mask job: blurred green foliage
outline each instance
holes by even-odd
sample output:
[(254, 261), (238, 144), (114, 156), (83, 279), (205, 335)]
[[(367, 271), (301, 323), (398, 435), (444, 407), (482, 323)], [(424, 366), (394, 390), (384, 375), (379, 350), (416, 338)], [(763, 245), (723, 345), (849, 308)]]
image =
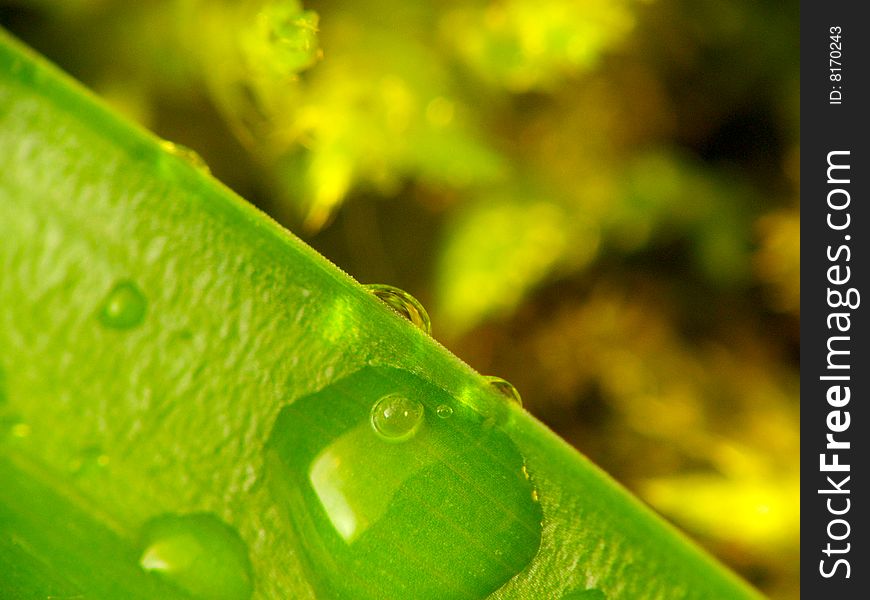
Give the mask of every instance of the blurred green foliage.
[(145, 126), (202, 154), (218, 178), (256, 202), (358, 278), (403, 286), (429, 304), (435, 335), (477, 368), (509, 378), (521, 391), (529, 409), (774, 598), (799, 598), (799, 385), (799, 72), (797, 3), (668, 0), (316, 1), (276, 0), (0, 0), (0, 21)]

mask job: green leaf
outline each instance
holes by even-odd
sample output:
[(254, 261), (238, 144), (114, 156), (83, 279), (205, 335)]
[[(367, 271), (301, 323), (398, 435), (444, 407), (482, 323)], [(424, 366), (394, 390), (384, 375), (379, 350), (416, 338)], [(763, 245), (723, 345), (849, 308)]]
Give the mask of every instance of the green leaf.
[(112, 115), (81, 88), (4, 34), (0, 34), (0, 506), (0, 594), (5, 598), (297, 598), (560, 598), (758, 598), (757, 594), (679, 534), (467, 366), (308, 247), (215, 181), (181, 152)]

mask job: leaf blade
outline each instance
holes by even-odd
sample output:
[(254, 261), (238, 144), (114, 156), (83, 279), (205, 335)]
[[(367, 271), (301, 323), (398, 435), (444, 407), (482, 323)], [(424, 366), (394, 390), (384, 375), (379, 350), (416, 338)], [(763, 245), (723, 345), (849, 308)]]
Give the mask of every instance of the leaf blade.
[[(120, 121), (53, 68), (0, 33), (0, 149), (6, 161), (0, 186), (0, 262), (2, 266), (0, 352), (8, 398), (2, 410), (28, 429), (2, 442), (0, 452), (17, 466), (2, 472), (4, 479), (44, 472), (49, 494), (68, 488), (89, 507), (96, 524), (113, 530), (134, 557), (139, 528), (156, 515), (211, 512), (236, 529), (248, 546), (255, 574), (255, 598), (316, 597), (299, 555), (301, 549), (262, 480), (265, 447), (281, 408), (369, 365), (386, 365), (421, 377), (477, 413), (497, 416), (498, 426), (522, 452), (539, 492), (545, 522), (541, 548), (530, 566), (493, 595), (498, 598), (548, 598), (593, 583), (613, 598), (754, 598), (758, 595), (684, 539), (520, 408), (503, 404), (479, 376), (286, 231), (181, 158), (165, 152), (158, 140)], [(100, 323), (98, 312), (119, 281), (133, 280), (147, 302), (140, 325), (124, 332)], [(96, 449), (106, 464), (83, 475), (76, 466)], [(132, 576), (104, 596), (137, 594), (138, 580)], [(57, 554), (51, 532), (43, 543), (49, 556)], [(71, 495), (51, 501), (67, 510)], [(128, 572), (130, 565), (122, 559), (118, 573)], [(10, 519), (21, 509), (9, 504)]]

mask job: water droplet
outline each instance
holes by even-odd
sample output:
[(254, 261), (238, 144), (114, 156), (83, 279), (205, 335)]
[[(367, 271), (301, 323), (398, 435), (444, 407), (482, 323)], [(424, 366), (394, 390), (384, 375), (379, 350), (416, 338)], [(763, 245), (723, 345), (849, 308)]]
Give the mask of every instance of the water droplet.
[(199, 600), (245, 600), (252, 595), (252, 571), (246, 546), (235, 530), (213, 515), (204, 513), (185, 515), (165, 515), (149, 521), (144, 528), (143, 549), (139, 561), (140, 566), (146, 571), (153, 572)]
[(164, 150), (186, 161), (199, 170), (207, 174), (211, 173), (210, 169), (202, 157), (195, 151), (183, 145), (165, 140), (159, 143)]
[(131, 281), (126, 280), (118, 283), (110, 290), (102, 304), (98, 314), (100, 322), (107, 327), (117, 329), (127, 329), (139, 325), (144, 319), (147, 305), (147, 301), (144, 295), (137, 285)]
[(453, 409), (449, 405), (444, 404), (437, 406), (436, 412), (437, 416), (443, 419), (450, 418), (453, 414)]
[[(376, 600), (384, 598), (412, 598), (416, 600), (483, 599), (525, 568), (537, 553), (541, 537), (542, 509), (532, 498), (533, 483), (523, 472), (524, 458), (510, 438), (498, 427), (484, 428), (485, 419), (472, 409), (453, 412), (458, 399), (406, 370), (368, 366), (282, 408), (267, 444), (266, 479), (269, 489), (296, 534), (306, 569), (319, 597)], [(453, 418), (426, 418), (447, 413)]]
[(424, 420), (424, 406), (418, 401), (407, 397), (401, 394), (390, 394), (381, 398), (373, 405), (371, 415), (371, 422), (376, 432), (386, 439), (396, 441), (403, 441), (413, 436)]
[(523, 403), (520, 395), (517, 389), (509, 382), (501, 378), (494, 376), (485, 376), (484, 378), (490, 386), (511, 401), (521, 406)]
[(398, 288), (386, 285), (373, 284), (364, 286), (382, 301), (399, 314), (410, 321), (418, 328), (428, 334), (431, 334), (431, 323), (428, 315), (421, 303), (408, 293)]
[(580, 590), (568, 592), (566, 595), (562, 596), (561, 600), (606, 600), (606, 595), (601, 590), (595, 589), (587, 589), (583, 590)]

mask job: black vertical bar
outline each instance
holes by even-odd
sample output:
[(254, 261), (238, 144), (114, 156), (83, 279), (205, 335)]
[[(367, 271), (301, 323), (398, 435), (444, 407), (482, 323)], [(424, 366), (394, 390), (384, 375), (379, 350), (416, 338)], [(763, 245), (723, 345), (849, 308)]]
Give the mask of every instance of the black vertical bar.
[(870, 113), (867, 74), (870, 63), (870, 22), (862, 16), (868, 7), (862, 2), (804, 0), (801, 4), (801, 324), (801, 488), (801, 588), (805, 598), (870, 599), (870, 536), (867, 531), (868, 463), (870, 380), (868, 309), (862, 303), (870, 301), (867, 284), (870, 261), (867, 239), (870, 235), (870, 155), (867, 142)]

